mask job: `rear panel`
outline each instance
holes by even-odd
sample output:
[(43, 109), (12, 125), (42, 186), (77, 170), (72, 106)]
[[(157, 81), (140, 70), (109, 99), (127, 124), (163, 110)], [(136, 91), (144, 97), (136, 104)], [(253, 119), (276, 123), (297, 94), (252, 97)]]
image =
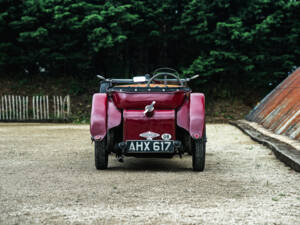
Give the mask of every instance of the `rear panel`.
[(155, 108), (158, 109), (173, 109), (177, 108), (182, 104), (185, 97), (186, 97), (187, 93), (183, 91), (179, 91), (177, 92), (167, 92), (153, 93), (141, 92), (135, 93), (117, 92), (113, 92), (112, 95), (113, 100), (116, 106), (120, 109), (144, 109), (145, 106), (152, 103), (152, 101), (156, 101)]
[(172, 135), (171, 140), (175, 140), (175, 110), (155, 110), (153, 116), (149, 117), (145, 116), (143, 112), (145, 110), (124, 110), (123, 113), (124, 124), (123, 125), (123, 141), (130, 140), (145, 140), (145, 138), (141, 137), (140, 138), (140, 134), (149, 131), (157, 133), (160, 135), (159, 137), (152, 139), (155, 140), (161, 140), (161, 134), (167, 133)]

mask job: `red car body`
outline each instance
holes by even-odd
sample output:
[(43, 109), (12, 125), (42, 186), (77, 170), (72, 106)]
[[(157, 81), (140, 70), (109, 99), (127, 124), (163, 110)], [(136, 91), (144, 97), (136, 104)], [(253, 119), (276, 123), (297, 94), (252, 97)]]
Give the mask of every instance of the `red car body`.
[[(113, 93), (112, 98), (109, 98), (107, 93), (98, 93), (93, 96), (91, 117), (90, 130), (92, 138), (96, 140), (102, 140), (106, 135), (108, 130), (120, 125), (123, 118), (124, 121), (124, 140), (132, 138), (140, 139), (139, 135), (141, 132), (149, 130), (150, 127), (158, 131), (172, 132), (172, 137), (175, 137), (175, 125), (179, 126), (188, 131), (191, 136), (196, 139), (200, 139), (204, 133), (205, 123), (205, 101), (204, 94), (200, 93), (180, 93), (180, 96), (167, 93), (158, 94), (136, 93), (120, 93)], [(154, 99), (158, 101), (157, 107), (160, 111), (156, 111), (152, 117), (144, 117), (142, 112), (143, 112), (145, 106), (151, 103)]]
[[(193, 93), (182, 81), (179, 77), (175, 77), (182, 85), (162, 85), (159, 80), (152, 84), (154, 79), (149, 81), (147, 85), (143, 84), (114, 85), (113, 80), (106, 79), (104, 83), (109, 84), (103, 93), (97, 93), (93, 95), (90, 125), (90, 131), (92, 139), (95, 143), (95, 153), (96, 167), (102, 169), (107, 168), (107, 158), (106, 154), (113, 152), (120, 157), (126, 156), (147, 157), (171, 157), (176, 154), (182, 155), (185, 151), (193, 155), (193, 168), (194, 166), (194, 157), (198, 158), (195, 149), (202, 148), (202, 161), (201, 168), (195, 170), (200, 171), (204, 170), (203, 157), (205, 163), (205, 98), (203, 93)], [(128, 150), (130, 142), (135, 142), (137, 149), (144, 144), (149, 151), (142, 149), (140, 153), (137, 151), (133, 153)], [(174, 145), (174, 149), (167, 152), (163, 151), (165, 143)], [(102, 159), (103, 154), (105, 157), (103, 163), (98, 164)], [(165, 73), (154, 75), (154, 77), (162, 75), (166, 76)], [(165, 78), (164, 82), (171, 81)], [(149, 145), (157, 150), (150, 149)], [(154, 110), (148, 114), (149, 109)]]

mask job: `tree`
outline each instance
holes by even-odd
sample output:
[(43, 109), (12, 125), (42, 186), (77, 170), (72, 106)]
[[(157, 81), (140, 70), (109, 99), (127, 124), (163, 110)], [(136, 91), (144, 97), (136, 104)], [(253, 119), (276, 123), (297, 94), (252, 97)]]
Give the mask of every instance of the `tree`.
[(196, 81), (196, 85), (208, 82), (228, 82), (232, 85), (253, 86), (265, 86), (270, 83), (275, 84), (284, 78), (290, 70), (299, 65), (300, 53), (299, 36), (300, 32), (299, 1), (287, 0), (251, 0), (247, 1), (237, 0), (217, 0), (213, 1), (203, 0), (167, 0), (163, 1), (155, 0), (97, 0), (93, 1), (69, 0), (26, 0), (22, 1), (8, 0), (0, 0), (0, 41), (0, 69), (1, 73), (24, 74), (30, 75), (43, 72), (52, 75), (68, 74), (84, 78), (86, 75), (98, 73), (105, 75), (117, 75), (124, 76), (133, 74), (151, 72), (155, 67), (166, 65), (179, 69), (183, 74), (188, 75), (199, 73), (202, 79)]

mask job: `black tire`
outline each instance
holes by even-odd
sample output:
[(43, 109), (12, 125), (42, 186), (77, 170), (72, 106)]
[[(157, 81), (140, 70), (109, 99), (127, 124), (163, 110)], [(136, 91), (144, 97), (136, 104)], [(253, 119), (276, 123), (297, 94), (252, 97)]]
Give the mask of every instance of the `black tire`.
[(193, 151), (192, 146), (192, 139), (190, 135), (188, 134), (187, 133), (184, 137), (184, 147), (186, 151), (189, 155), (192, 155)]
[(107, 136), (106, 134), (107, 140), (107, 152), (110, 153), (113, 151), (114, 145), (114, 131), (111, 129), (107, 131)]
[(202, 140), (192, 140), (193, 150), (192, 158), (193, 168), (194, 171), (203, 171), (205, 167), (205, 161), (206, 147), (206, 143), (205, 138), (200, 139)]
[(107, 147), (106, 138), (105, 138), (101, 141), (95, 141), (95, 166), (97, 170), (102, 170), (107, 169), (108, 165), (108, 156)]

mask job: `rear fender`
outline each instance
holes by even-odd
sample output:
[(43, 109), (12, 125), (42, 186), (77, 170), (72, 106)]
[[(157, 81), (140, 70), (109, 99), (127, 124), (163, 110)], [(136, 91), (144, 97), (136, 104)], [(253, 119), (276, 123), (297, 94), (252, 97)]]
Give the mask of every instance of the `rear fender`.
[(90, 131), (91, 135), (94, 140), (101, 140), (106, 136), (107, 130), (107, 94), (103, 93), (98, 93), (93, 95), (92, 106), (91, 114), (90, 127)]
[(102, 140), (106, 135), (108, 130), (115, 127), (120, 125), (121, 121), (121, 114), (120, 110), (118, 110), (112, 100), (108, 100), (107, 98), (107, 94), (101, 93), (97, 94), (94, 94), (92, 103), (91, 120), (90, 129), (91, 135), (94, 140)]
[(200, 93), (191, 93), (190, 98), (190, 100), (186, 99), (184, 103), (178, 111), (177, 114), (177, 124), (178, 126), (183, 128), (195, 139), (199, 139), (203, 137), (205, 126), (205, 99), (204, 94)]
[(108, 103), (107, 118), (107, 130), (111, 130), (109, 129), (119, 126), (121, 123), (122, 118), (122, 114), (120, 110), (118, 109), (117, 108), (113, 101), (110, 99), (109, 101), (108, 99)]
[(205, 99), (204, 94), (200, 93), (192, 93), (190, 97), (190, 113), (189, 111), (190, 117), (190, 123), (189, 132), (193, 139), (199, 139), (203, 137), (204, 132), (205, 128)]

